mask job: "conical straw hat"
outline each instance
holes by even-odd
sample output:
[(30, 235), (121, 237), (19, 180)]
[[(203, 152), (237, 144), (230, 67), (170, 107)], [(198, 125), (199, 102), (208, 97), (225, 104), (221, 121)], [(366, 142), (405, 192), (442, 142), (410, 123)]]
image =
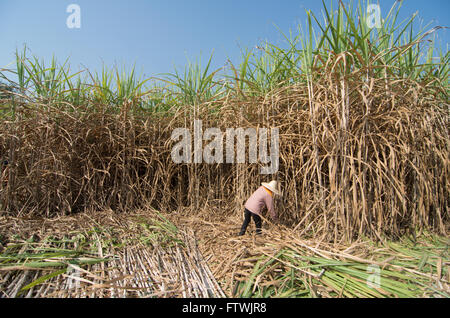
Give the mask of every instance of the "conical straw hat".
[(263, 182), (262, 185), (263, 186), (277, 195), (281, 195), (280, 191), (279, 190), (277, 181), (274, 181), (274, 180), (269, 183), (267, 183)]

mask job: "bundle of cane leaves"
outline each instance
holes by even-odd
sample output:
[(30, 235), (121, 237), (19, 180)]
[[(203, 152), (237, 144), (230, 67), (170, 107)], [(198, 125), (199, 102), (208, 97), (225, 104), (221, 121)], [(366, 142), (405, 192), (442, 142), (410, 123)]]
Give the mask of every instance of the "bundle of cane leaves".
[(372, 246), (369, 254), (364, 257), (349, 254), (344, 251), (329, 249), (306, 249), (295, 244), (282, 248), (276, 253), (270, 254), (261, 249), (258, 257), (244, 260), (254, 262), (254, 267), (247, 272), (247, 276), (235, 285), (234, 295), (240, 297), (343, 297), (374, 298), (395, 297), (404, 298), (427, 297), (450, 297), (449, 262), (449, 241), (435, 236), (414, 242), (408, 239), (397, 242), (387, 242), (381, 246)]
[(155, 210), (155, 215), (149, 218), (139, 217), (136, 223), (139, 225), (140, 229), (139, 233), (141, 233), (139, 239), (144, 245), (161, 246), (168, 247), (173, 246), (177, 244), (184, 245), (183, 241), (179, 237), (179, 231), (177, 227), (159, 212)]
[[(69, 268), (74, 267), (87, 267), (91, 265), (109, 261), (112, 257), (107, 257), (99, 256), (98, 241), (86, 241), (82, 235), (78, 235), (71, 237), (66, 237), (58, 239), (53, 237), (47, 237), (39, 242), (35, 235), (24, 241), (10, 242), (5, 248), (0, 255), (0, 275), (10, 273), (13, 275), (20, 275), (24, 276), (18, 295), (37, 285), (41, 284), (54, 277), (67, 273)], [(29, 284), (25, 278), (30, 271), (37, 272), (34, 280)]]

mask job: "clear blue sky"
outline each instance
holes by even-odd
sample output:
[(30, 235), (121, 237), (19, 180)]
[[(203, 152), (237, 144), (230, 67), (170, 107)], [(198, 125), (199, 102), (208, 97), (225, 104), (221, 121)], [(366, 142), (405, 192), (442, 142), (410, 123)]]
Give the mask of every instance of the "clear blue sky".
[[(240, 47), (251, 48), (265, 39), (275, 43), (282, 43), (282, 37), (274, 25), (278, 26), (285, 34), (299, 23), (305, 23), (305, 9), (310, 9), (317, 14), (321, 13), (322, 3), (318, 0), (130, 0), (89, 0), (0, 0), (0, 68), (5, 67), (13, 61), (16, 48), (21, 49), (25, 43), (34, 55), (49, 60), (54, 53), (60, 63), (68, 57), (73, 70), (85, 66), (92, 70), (99, 70), (104, 62), (108, 66), (118, 65), (127, 67), (135, 63), (137, 69), (148, 77), (161, 73), (172, 72), (175, 65), (182, 68), (186, 64), (187, 58), (194, 60), (201, 55), (204, 62), (214, 49), (213, 65), (215, 69), (223, 66), (228, 58), (237, 64), (240, 54)], [(426, 23), (432, 21), (434, 25), (449, 26), (450, 0), (404, 0), (402, 11), (403, 18), (409, 16), (418, 10), (420, 18)], [(65, 11), (69, 4), (78, 4), (81, 9), (81, 29), (69, 29), (65, 23), (70, 14)], [(396, 0), (378, 0), (384, 17)], [(443, 30), (438, 34), (445, 51), (449, 42), (450, 30)]]

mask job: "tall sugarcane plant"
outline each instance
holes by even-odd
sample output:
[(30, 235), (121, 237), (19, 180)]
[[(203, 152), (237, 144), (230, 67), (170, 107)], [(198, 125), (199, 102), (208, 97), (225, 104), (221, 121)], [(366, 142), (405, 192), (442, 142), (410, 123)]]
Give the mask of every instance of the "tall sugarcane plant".
[(397, 77), (429, 82), (436, 81), (448, 88), (448, 75), (449, 59), (448, 50), (437, 49), (436, 36), (443, 27), (439, 26), (432, 27), (428, 24), (416, 31), (417, 13), (400, 22), (399, 15), (402, 5), (402, 1), (396, 1), (386, 16), (380, 19), (380, 25), (373, 27), (367, 23), (369, 17), (366, 9), (370, 3), (366, 1), (351, 2), (347, 6), (341, 1), (327, 3), (323, 0), (322, 14), (318, 15), (307, 9), (305, 25), (299, 24), (296, 30), (290, 30), (288, 35), (281, 32), (286, 44), (278, 46), (268, 42), (261, 43), (252, 49), (243, 49), (239, 65), (231, 65), (227, 74), (226, 68), (211, 70), (212, 54), (207, 62), (206, 66), (202, 68), (201, 61), (189, 62), (182, 73), (177, 69), (172, 73), (146, 79), (136, 75), (135, 66), (130, 69), (103, 66), (100, 72), (91, 73), (85, 70), (72, 73), (67, 59), (60, 65), (54, 56), (48, 63), (33, 56), (28, 58), (26, 46), (22, 51), (16, 51), (16, 85), (20, 94), (34, 96), (44, 100), (63, 101), (75, 104), (84, 104), (88, 102), (117, 105), (132, 101), (144, 108), (141, 98), (153, 94), (153, 100), (177, 99), (179, 103), (191, 105), (222, 97), (227, 92), (234, 91), (241, 95), (263, 95), (277, 88), (300, 82), (311, 81), (313, 77), (332, 70), (336, 74), (347, 75), (364, 68), (366, 77), (387, 78)]

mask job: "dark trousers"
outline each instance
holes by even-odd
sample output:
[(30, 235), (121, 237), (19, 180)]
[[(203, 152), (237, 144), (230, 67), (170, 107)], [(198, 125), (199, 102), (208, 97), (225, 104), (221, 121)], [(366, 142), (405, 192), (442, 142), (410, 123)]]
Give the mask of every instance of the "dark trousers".
[(256, 232), (257, 234), (261, 234), (262, 220), (260, 216), (249, 211), (250, 210), (245, 209), (244, 222), (241, 228), (239, 235), (244, 235), (249, 224), (251, 220), (252, 217), (254, 221), (254, 222), (256, 226)]

